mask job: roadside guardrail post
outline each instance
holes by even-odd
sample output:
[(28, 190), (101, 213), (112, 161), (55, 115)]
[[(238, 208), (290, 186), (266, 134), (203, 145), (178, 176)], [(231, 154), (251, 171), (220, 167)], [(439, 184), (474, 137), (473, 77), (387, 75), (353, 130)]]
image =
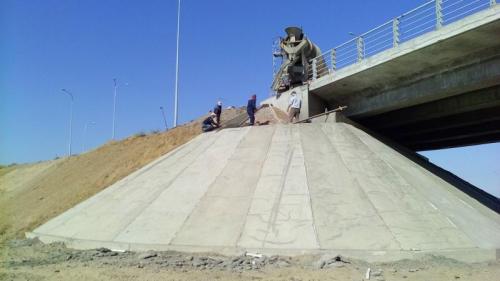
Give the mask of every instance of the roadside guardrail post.
[(436, 22), (436, 29), (440, 29), (443, 25), (443, 19), (442, 8), (443, 0), (435, 0), (435, 4)]
[(364, 57), (364, 44), (363, 39), (360, 35), (357, 40), (357, 48), (358, 54), (357, 58), (358, 62), (362, 61)]
[(399, 44), (399, 25), (400, 21), (399, 17), (398, 17), (393, 20), (393, 47), (397, 47)]
[[(320, 55), (321, 59), (319, 62), (317, 57), (313, 63), (313, 59), (308, 60), (307, 73), (308, 79), (316, 79), (324, 74), (326, 69), (330, 72), (335, 72), (340, 69), (362, 61), (367, 58), (391, 48), (396, 48), (402, 43), (418, 37), (426, 33), (442, 29), (447, 24), (468, 16), (481, 10), (490, 8), (497, 9), (500, 7), (500, 0), (426, 0), (425, 3), (414, 9), (398, 16), (367, 32), (358, 35), (351, 32), (349, 33), (353, 38), (335, 47), (329, 51)], [(469, 10), (465, 10), (467, 6)]]
[(336, 49), (332, 49), (331, 52), (331, 67), (332, 71), (336, 71)]
[(317, 76), (317, 58), (314, 58), (312, 62), (312, 79), (315, 80), (316, 80)]

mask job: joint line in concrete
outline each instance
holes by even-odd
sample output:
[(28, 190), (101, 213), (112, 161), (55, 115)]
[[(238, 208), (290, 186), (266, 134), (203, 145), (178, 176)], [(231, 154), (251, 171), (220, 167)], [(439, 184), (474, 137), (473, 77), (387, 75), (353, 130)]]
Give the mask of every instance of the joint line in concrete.
[[(215, 182), (217, 182), (222, 173), (227, 165), (227, 164), (231, 158), (229, 158), (226, 162), (226, 164), (220, 171), (218, 175), (214, 179), (208, 186), (205, 191), (205, 192), (191, 210), (175, 233), (172, 236), (168, 245), (172, 245), (171, 243), (176, 240), (177, 236), (181, 231), (186, 223), (187, 222), (188, 222), (191, 217), (193, 213), (198, 207), (199, 205), (206, 197), (210, 189), (210, 187), (212, 187)], [(235, 150), (239, 147), (245, 138), (246, 134), (248, 134), (250, 130), (248, 130), (250, 129), (246, 130), (245, 135), (241, 137), (240, 141), (238, 143), (235, 147)]]
[[(152, 202), (159, 198), (162, 193), (169, 189), (171, 185), (177, 178), (180, 175), (187, 169), (189, 168), (191, 164), (196, 162), (204, 153), (203, 150), (199, 155), (193, 158), (193, 160), (174, 176), (165, 186), (165, 188), (161, 189), (154, 193), (154, 195), (150, 197), (147, 204), (143, 204), (143, 207), (138, 209), (134, 214), (130, 216), (131, 218), (128, 223), (118, 230), (111, 240), (113, 241), (131, 224), (137, 220), (137, 219), (144, 210), (150, 206)], [(206, 146), (209, 147), (216, 142), (217, 138), (212, 137), (212, 141)], [(185, 157), (190, 154), (188, 153), (181, 157), (181, 159)], [(194, 149), (189, 152), (192, 152), (196, 149)]]
[[(312, 219), (312, 226), (318, 248), (321, 249), (321, 247), (317, 229), (316, 227), (315, 220), (314, 211), (312, 203), (312, 199), (310, 193), (310, 189), (308, 180), (309, 178), (307, 166), (307, 161), (305, 161), (305, 154), (304, 157), (304, 168), (306, 176), (307, 193)], [(300, 130), (298, 130), (299, 140), (301, 148), (305, 147), (304, 146), (302, 139)], [(299, 126), (303, 126), (301, 125), (296, 125)], [(328, 114), (327, 117), (328, 119)]]
[[(268, 159), (270, 150), (273, 142), (272, 140), (274, 137), (276, 133), (277, 128), (275, 128), (270, 138), (270, 141), (268, 145), (265, 159), (261, 163), (260, 171), (258, 177), (259, 179), (261, 176), (264, 165)], [(246, 211), (245, 222), (241, 225), (241, 229), (240, 229), (238, 238), (236, 240), (236, 248), (238, 245), (239, 241), (240, 241), (244, 231), (246, 223), (248, 219), (250, 210), (252, 205), (251, 201)], [(253, 201), (254, 196), (256, 188), (260, 181), (256, 181), (253, 189), (252, 200)], [(264, 244), (266, 240), (264, 239), (262, 242), (262, 248), (264, 248)], [(267, 237), (267, 232), (266, 235)]]
[[(336, 153), (344, 164), (344, 165), (349, 172), (351, 176), (351, 177), (356, 184), (360, 190), (365, 196), (368, 202), (373, 209), (377, 217), (383, 222), (384, 226), (391, 235), (396, 243), (398, 244), (399, 248), (399, 249), (403, 249), (401, 242), (399, 241), (393, 232), (392, 232), (387, 223), (384, 219), (380, 214), (368, 195), (367, 193), (362, 186), (358, 179), (353, 173), (349, 166), (345, 161), (345, 160), (341, 153), (336, 149), (334, 144), (328, 136), (326, 132), (325, 131), (325, 125), (321, 125), (321, 131), (325, 136), (327, 140), (330, 144), (332, 148)], [(355, 137), (359, 139), (359, 138), (356, 134)]]
[[(271, 211), (271, 215), (268, 222), (265, 236), (263, 240), (263, 248), (265, 244), (271, 228), (274, 230), (274, 228), (283, 194), (283, 192), (290, 165), (294, 151), (294, 149), (290, 142), (288, 142), (287, 152), (288, 156), (283, 170), (280, 182), (279, 193), (275, 200), (275, 202)], [(288, 132), (291, 136), (291, 126), (288, 126)]]

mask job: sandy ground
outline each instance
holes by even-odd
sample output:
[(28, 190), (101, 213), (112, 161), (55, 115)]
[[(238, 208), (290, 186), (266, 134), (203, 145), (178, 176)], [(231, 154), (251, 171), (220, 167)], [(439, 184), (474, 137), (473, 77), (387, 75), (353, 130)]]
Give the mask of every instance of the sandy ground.
[(358, 280), (365, 280), (367, 268), (371, 268), (370, 280), (386, 280), (431, 281), (454, 280), (487, 281), (500, 281), (500, 262), (466, 264), (449, 259), (432, 256), (427, 256), (417, 260), (405, 260), (389, 263), (369, 263), (338, 256), (306, 256), (294, 257), (272, 256), (254, 257), (244, 254), (231, 257), (214, 254), (195, 254), (172, 252), (148, 252), (144, 253), (124, 252), (114, 252), (104, 249), (81, 251), (67, 249), (60, 243), (45, 245), (35, 240), (12, 240), (5, 246), (0, 264), (0, 280), (201, 280), (285, 280), (289, 281), (310, 280), (341, 280), (345, 281)]
[(277, 108), (269, 106), (261, 108), (257, 112), (255, 118), (257, 124), (275, 124), (279, 123), (284, 124), (288, 123), (288, 117), (286, 113)]
[[(373, 273), (370, 280), (416, 280), (426, 281), (457, 280), (500, 281), (500, 263), (496, 261), (488, 263), (467, 264), (444, 258), (428, 256), (419, 260), (405, 260), (393, 263), (372, 264), (343, 257), (324, 256), (280, 257), (252, 257), (244, 254), (232, 257), (220, 256), (216, 254), (196, 254), (169, 252), (136, 253), (130, 252), (119, 253), (103, 249), (84, 251), (68, 249), (58, 243), (45, 245), (35, 240), (23, 239), (24, 234), (86, 199), (155, 159), (200, 134), (200, 119), (166, 132), (150, 134), (137, 134), (121, 141), (108, 143), (92, 151), (78, 156), (33, 164), (18, 165), (0, 168), (0, 280), (287, 280), (291, 281), (306, 280), (364, 280), (367, 268), (371, 268)], [(286, 113), (263, 107), (257, 114), (257, 121), (264, 123), (286, 123)], [(232, 125), (244, 125), (246, 113), (242, 109), (224, 110), (222, 120)]]

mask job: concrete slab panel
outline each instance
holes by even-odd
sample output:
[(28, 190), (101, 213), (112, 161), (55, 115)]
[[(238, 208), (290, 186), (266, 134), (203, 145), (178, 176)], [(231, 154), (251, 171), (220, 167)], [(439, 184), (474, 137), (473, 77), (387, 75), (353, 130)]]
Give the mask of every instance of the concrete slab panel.
[[(261, 189), (262, 185), (260, 181), (255, 192), (249, 214), (261, 214), (246, 223), (242, 236), (238, 244), (242, 247), (248, 247), (252, 246), (282, 248), (318, 248), (313, 222), (309, 197), (303, 157), (298, 127), (294, 126), (279, 126), (276, 131), (270, 150), (270, 154), (263, 165), (282, 163), (276, 170), (281, 170), (281, 177), (275, 180), (275, 186), (279, 186), (278, 193), (274, 192), (270, 194), (268, 190)], [(289, 139), (288, 143), (283, 144), (279, 141), (284, 135)], [(281, 161), (274, 161), (278, 157)], [(287, 149), (279, 149), (283, 147)]]
[[(484, 248), (493, 247), (500, 244), (500, 236), (494, 233), (499, 233), (500, 229), (500, 216), (437, 176), (433, 174), (388, 146), (355, 127), (347, 127), (382, 158), (388, 163), (390, 163), (394, 170), (410, 184), (428, 203), (431, 208), (447, 217), (477, 245)], [(476, 230), (481, 228), (481, 232)]]
[[(321, 128), (322, 124), (312, 126), (307, 124), (301, 125), (301, 136), (305, 158), (307, 173), (316, 231), (318, 235), (320, 248), (324, 249), (328, 248), (345, 249), (348, 245), (352, 247), (377, 250), (386, 249), (398, 249), (399, 244), (378, 215), (375, 209), (364, 192), (344, 164), (341, 157)], [(371, 218), (360, 227), (357, 220), (344, 219), (344, 217), (353, 217), (357, 218), (360, 213)], [(344, 206), (357, 207), (353, 208), (343, 208), (341, 213), (335, 203), (342, 202)], [(349, 236), (342, 235), (351, 228), (354, 232), (348, 232)], [(375, 243), (373, 237), (378, 237)], [(357, 235), (351, 236), (355, 231)], [(335, 130), (337, 126), (331, 129)]]
[[(107, 188), (95, 195), (41, 226), (37, 230), (44, 232), (50, 231), (61, 225), (71, 219), (81, 211), (94, 205), (102, 204), (110, 198), (115, 196), (115, 193), (123, 193), (127, 194), (134, 185), (130, 183), (160, 164), (162, 164), (165, 171), (172, 171), (167, 167), (181, 159), (187, 157), (193, 157), (188, 154), (197, 154), (193, 150), (198, 147), (199, 143), (206, 141), (214, 134), (207, 134), (196, 138), (187, 143), (185, 149), (177, 148), (147, 165), (111, 186)], [(184, 163), (189, 163), (189, 160)]]
[(276, 127), (261, 173), (261, 176), (259, 180), (252, 196), (252, 200), (241, 236), (238, 242), (238, 247), (249, 248), (263, 248), (265, 240), (271, 226), (271, 217), (277, 210), (285, 179), (284, 176), (288, 167), (288, 156), (290, 149), (289, 140), (291, 136), (291, 126), (280, 125)]
[[(135, 243), (163, 243), (168, 244), (175, 234), (181, 227), (191, 212), (220, 172), (227, 164), (232, 153), (243, 139), (248, 132), (248, 128), (244, 130), (233, 130), (221, 131), (217, 141), (204, 148), (204, 152), (199, 155), (196, 162), (189, 165), (157, 198), (120, 233), (114, 237), (114, 241), (132, 241)], [(160, 214), (164, 217), (162, 219), (156, 214)], [(145, 232), (149, 232), (147, 236), (143, 236)]]
[[(358, 161), (359, 166), (351, 165), (350, 158), (345, 157), (344, 161), (353, 169), (353, 173), (357, 174), (357, 180), (367, 193), (370, 200), (383, 220), (400, 244), (403, 249), (421, 248), (425, 245), (435, 245), (436, 241), (440, 241), (441, 248), (449, 248), (466, 247), (472, 245), (466, 236), (457, 229), (455, 229), (455, 236), (459, 242), (458, 244), (452, 243), (445, 237), (445, 233), (441, 231), (443, 224), (435, 223), (436, 221), (447, 222), (447, 217), (438, 212), (435, 212), (431, 205), (395, 171), (391, 165), (381, 159), (370, 161)], [(354, 154), (358, 153), (368, 155), (374, 158), (379, 157), (343, 124), (336, 132), (352, 136), (352, 144), (357, 148), (349, 150)], [(419, 236), (413, 229), (421, 229), (422, 231)], [(372, 171), (369, 177), (365, 175), (366, 170)], [(430, 233), (434, 235), (427, 235)]]
[(251, 202), (252, 195), (259, 179), (262, 167), (267, 155), (275, 127), (270, 126), (262, 128), (252, 128), (246, 137), (240, 144), (229, 160), (225, 168), (210, 187), (206, 194), (187, 220), (171, 243), (175, 245), (196, 245), (235, 246), (241, 234)]

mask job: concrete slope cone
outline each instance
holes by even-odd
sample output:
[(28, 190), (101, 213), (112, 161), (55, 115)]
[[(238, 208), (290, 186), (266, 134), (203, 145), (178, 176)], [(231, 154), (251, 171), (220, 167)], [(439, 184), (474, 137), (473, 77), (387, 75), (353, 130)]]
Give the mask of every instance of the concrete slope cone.
[(500, 215), (481, 204), (452, 185), (358, 128), (342, 123), (312, 123), (310, 124), (276, 125), (227, 129), (201, 135), (190, 142), (169, 153), (29, 233), (28, 237), (39, 237), (43, 242), (64, 241), (70, 247), (81, 249), (103, 247), (119, 250), (161, 250), (206, 251), (229, 254), (251, 251), (267, 254), (297, 254), (333, 252), (369, 260), (389, 260), (412, 257), (420, 254), (433, 253), (470, 261), (495, 259), (500, 245)]

